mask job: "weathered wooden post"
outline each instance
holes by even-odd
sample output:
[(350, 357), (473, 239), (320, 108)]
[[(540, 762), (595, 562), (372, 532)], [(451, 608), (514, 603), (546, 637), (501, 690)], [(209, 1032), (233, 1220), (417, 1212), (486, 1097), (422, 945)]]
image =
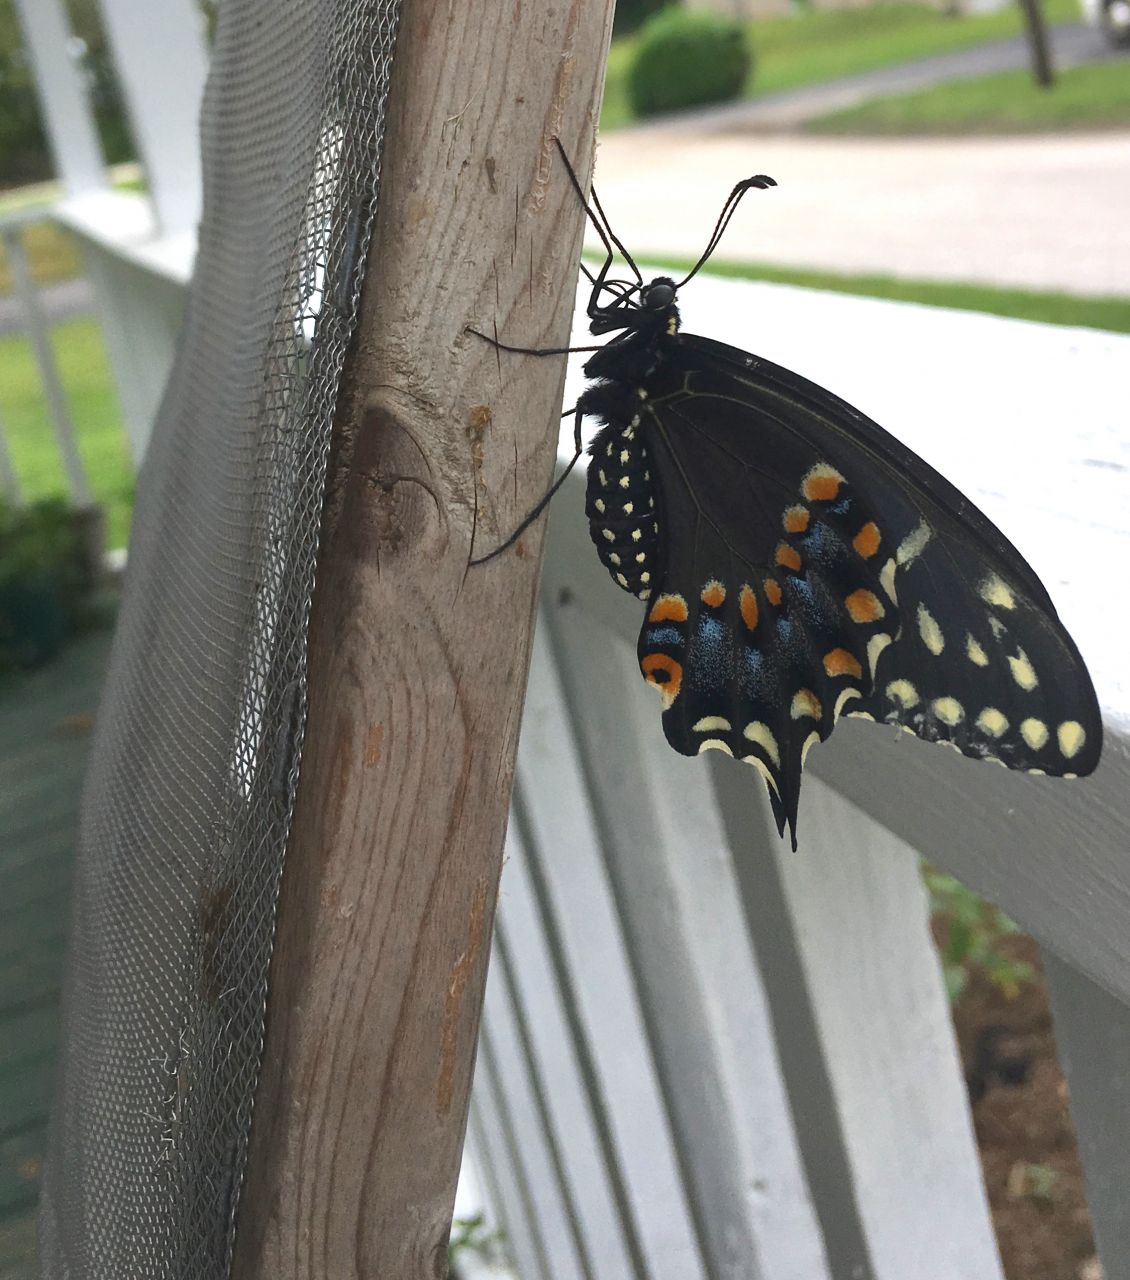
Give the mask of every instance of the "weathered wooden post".
[(551, 476), (565, 361), (500, 354), (464, 331), (469, 323), (521, 345), (563, 345), (569, 332), (582, 214), (551, 139), (558, 135), (582, 174), (589, 170), (611, 9), (610, 0), (543, 0), (537, 6), (470, 0), (451, 6), (406, 0), (393, 77), (379, 209), (359, 328), (339, 403), (309, 646), (310, 708), (296, 811), (285, 869), (272, 969), (264, 1066), (256, 1097), (249, 1165), (241, 1202), (234, 1274), (241, 1280), (317, 1277), (405, 1280), (446, 1275), (445, 1247), (459, 1162), (527, 666), (541, 551), (540, 526), (490, 565), (468, 569), (468, 558), (497, 546), (539, 497)]

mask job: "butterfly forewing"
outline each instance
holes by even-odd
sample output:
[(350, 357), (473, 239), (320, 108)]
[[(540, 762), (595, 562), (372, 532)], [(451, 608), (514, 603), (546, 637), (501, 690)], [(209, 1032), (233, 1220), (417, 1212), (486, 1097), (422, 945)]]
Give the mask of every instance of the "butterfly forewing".
[(1061, 775), (1090, 773), (1101, 748), (1101, 722), (1088, 674), (1035, 574), (998, 530), (940, 475), (858, 411), (810, 382), (737, 349), (680, 334), (648, 381), (640, 404), (641, 433), (654, 477), (661, 549), (638, 647), (642, 671), (664, 696), (664, 732), (675, 749), (689, 755), (716, 748), (750, 762), (764, 775), (779, 826), (795, 829), (801, 770), (810, 747), (830, 734), (840, 714), (862, 714), (1011, 767)]

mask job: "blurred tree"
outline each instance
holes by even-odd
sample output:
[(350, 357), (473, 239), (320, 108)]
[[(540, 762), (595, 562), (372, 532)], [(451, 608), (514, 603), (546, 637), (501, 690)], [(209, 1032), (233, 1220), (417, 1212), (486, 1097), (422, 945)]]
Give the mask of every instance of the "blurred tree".
[[(41, 120), (33, 70), (23, 47), (23, 34), (11, 0), (0, 0), (0, 188), (47, 179), (53, 175), (53, 165)], [(135, 151), (95, 0), (67, 0), (67, 12), (73, 34), (71, 53), (83, 68), (103, 149), (109, 164), (134, 158)]]
[(1031, 57), (1033, 74), (1036, 84), (1043, 88), (1053, 88), (1055, 81), (1046, 23), (1039, 0), (1020, 0), (1021, 11), (1024, 19)]

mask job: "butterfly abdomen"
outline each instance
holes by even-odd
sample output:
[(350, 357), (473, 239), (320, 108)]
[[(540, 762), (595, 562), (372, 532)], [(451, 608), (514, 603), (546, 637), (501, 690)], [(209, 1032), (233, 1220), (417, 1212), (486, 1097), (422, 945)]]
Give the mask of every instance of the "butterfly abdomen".
[(658, 515), (648, 453), (638, 413), (605, 426), (593, 440), (587, 480), (586, 512), (590, 523), (590, 533), (600, 558), (618, 587), (647, 600), (657, 573), (656, 554), (659, 542)]

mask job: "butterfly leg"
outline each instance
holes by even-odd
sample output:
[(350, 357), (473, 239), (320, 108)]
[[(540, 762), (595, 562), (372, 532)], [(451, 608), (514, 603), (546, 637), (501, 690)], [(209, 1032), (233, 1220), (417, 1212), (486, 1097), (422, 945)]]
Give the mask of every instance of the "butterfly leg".
[(562, 473), (507, 539), (499, 546), (484, 556), (469, 560), (469, 566), (478, 566), (495, 558), (511, 547), (534, 521), (538, 518), (564, 483), (583, 453), (582, 436), (581, 432), (584, 413), (583, 407), (579, 404), (572, 409), (562, 414), (563, 418), (574, 413), (574, 455)]
[(598, 351), (602, 349), (602, 345), (575, 347), (525, 348), (509, 345), (488, 336), (469, 326), (464, 331), (478, 337), (496, 349), (508, 352), (536, 356), (546, 356), (575, 353), (585, 353)]

